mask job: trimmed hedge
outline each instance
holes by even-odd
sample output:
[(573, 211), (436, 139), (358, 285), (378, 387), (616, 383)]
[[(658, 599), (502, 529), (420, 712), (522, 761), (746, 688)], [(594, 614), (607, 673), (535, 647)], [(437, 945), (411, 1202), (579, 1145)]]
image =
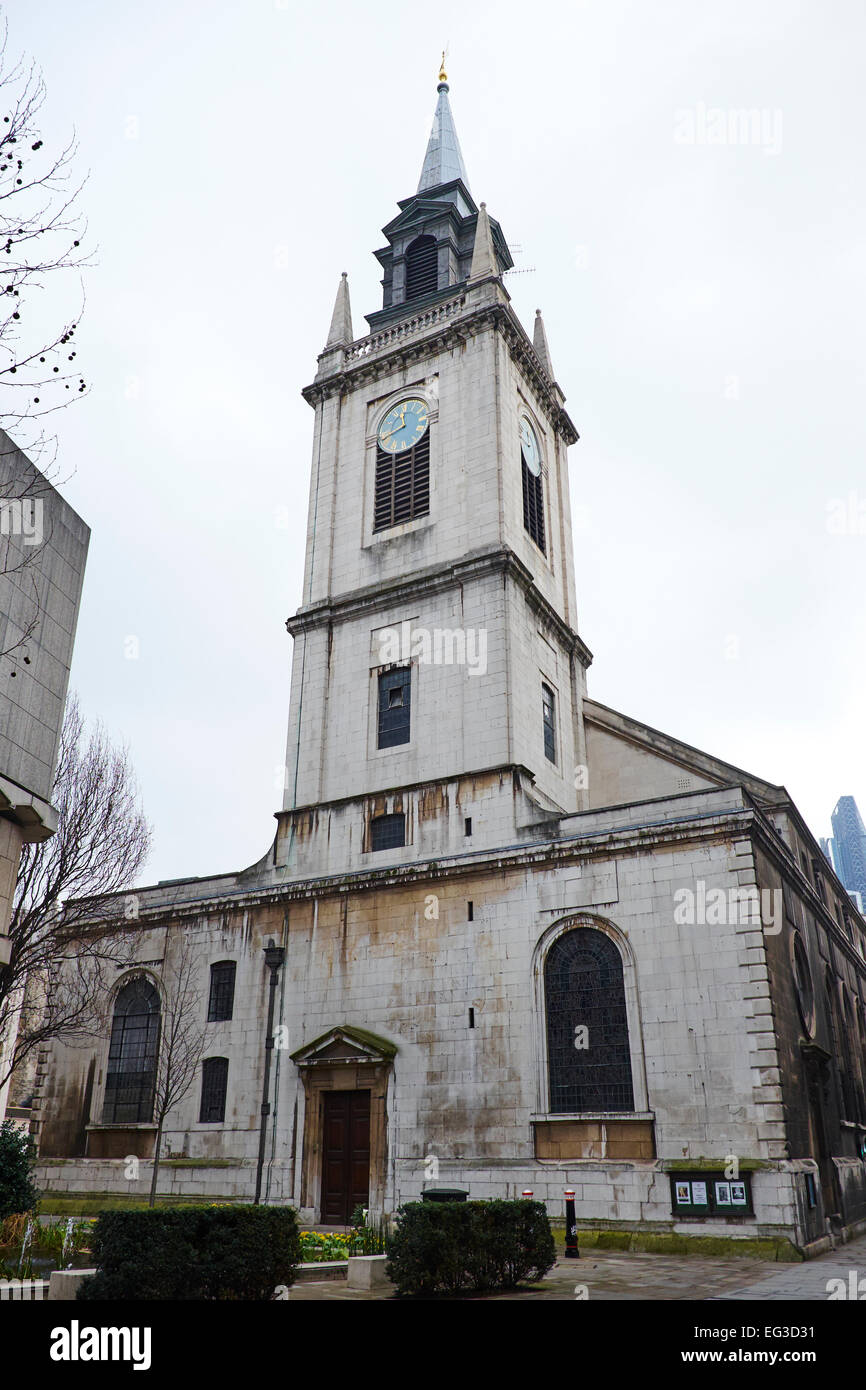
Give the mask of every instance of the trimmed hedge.
[(32, 1180), (32, 1171), (36, 1158), (35, 1147), (31, 1138), (10, 1120), (5, 1120), (0, 1126), (0, 1222), (10, 1215), (31, 1211), (38, 1203), (40, 1194)]
[(544, 1204), (527, 1200), (497, 1200), (489, 1201), (409, 1203), (400, 1208), (398, 1229), (388, 1240), (388, 1273), (400, 1295), (454, 1294), (512, 1288), (522, 1281), (540, 1280), (555, 1263), (555, 1244)]
[(101, 1212), (89, 1244), (98, 1266), (97, 1274), (83, 1281), (76, 1297), (80, 1300), (230, 1300), (269, 1301), (277, 1297), (277, 1288), (292, 1284), (302, 1254), (296, 1210), (286, 1207), (242, 1205), (116, 1210)]

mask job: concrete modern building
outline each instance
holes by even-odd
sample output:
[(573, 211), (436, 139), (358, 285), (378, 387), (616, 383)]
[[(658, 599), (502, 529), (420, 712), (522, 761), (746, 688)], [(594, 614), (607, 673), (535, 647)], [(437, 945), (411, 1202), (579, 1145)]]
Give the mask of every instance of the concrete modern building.
[[(789, 1243), (809, 1252), (866, 1224), (866, 1052), (866, 928), (785, 790), (590, 699), (586, 687), (591, 654), (579, 631), (566, 451), (578, 442), (539, 314), (529, 334), (515, 314), (502, 276), (512, 262), (503, 231), (469, 189), (443, 75), (419, 187), (383, 230), (383, 301), (357, 339), (344, 275), (315, 377), (302, 393), (315, 413), (303, 602), (286, 626), (295, 640), (283, 805), (272, 844), (259, 863), (239, 873), (164, 883), (136, 892), (128, 931), (138, 938), (138, 965), (117, 977), (100, 1044), (55, 1050), (40, 1099), (41, 1181), (64, 1191), (146, 1190), (154, 1136), (152, 1088), (170, 979), (184, 940), (196, 944), (205, 1046), (200, 1078), (168, 1119), (164, 1191), (253, 1196), (266, 1051), (271, 1061), (263, 1181), (266, 1200), (296, 1203), (306, 1221), (346, 1222), (357, 1203), (387, 1214), (431, 1186), (460, 1186), (473, 1197), (514, 1196), (529, 1188), (559, 1217), (566, 1186), (575, 1189), (580, 1224)], [(266, 1038), (270, 979), (275, 981), (273, 1032)]]
[[(0, 971), (9, 965), (12, 948), (8, 930), (22, 845), (45, 839), (55, 832), (57, 819), (51, 796), (90, 530), (43, 475), (5, 433), (0, 430)], [(3, 1061), (14, 1042), (10, 1029), (0, 1027), (0, 1080), (7, 1072)], [(0, 1121), (4, 1116), (8, 1087), (0, 1085)]]

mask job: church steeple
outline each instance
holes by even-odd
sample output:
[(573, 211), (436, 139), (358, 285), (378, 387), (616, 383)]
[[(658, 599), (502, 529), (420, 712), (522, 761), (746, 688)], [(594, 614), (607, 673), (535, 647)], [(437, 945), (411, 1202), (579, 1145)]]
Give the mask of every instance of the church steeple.
[(417, 190), (418, 195), (429, 189), (460, 179), (469, 192), (469, 184), (448, 98), (449, 88), (446, 78), (443, 53), (443, 65), (439, 73), (438, 99), (431, 132)]
[(372, 332), (411, 309), (416, 309), (472, 280), (500, 276), (514, 265), (500, 225), (476, 205), (468, 186), (467, 176), (451, 112), (443, 57), (436, 112), (416, 194), (399, 201), (400, 214), (383, 228), (388, 244), (374, 252), (383, 269), (383, 308), (366, 316)]

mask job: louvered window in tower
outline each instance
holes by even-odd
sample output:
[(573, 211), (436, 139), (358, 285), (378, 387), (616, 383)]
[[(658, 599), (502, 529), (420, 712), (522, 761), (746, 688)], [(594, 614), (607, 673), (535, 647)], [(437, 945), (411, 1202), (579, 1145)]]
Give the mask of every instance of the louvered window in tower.
[(406, 301), (435, 292), (438, 287), (438, 249), (436, 240), (432, 237), (424, 235), (415, 239), (408, 248), (406, 256)]
[(545, 532), (543, 502), (543, 487), (540, 466), (534, 472), (528, 465), (525, 455), (522, 450), (521, 455), (524, 526), (531, 538), (543, 553), (545, 552)]
[(409, 449), (393, 454), (387, 452), (377, 445), (374, 512), (374, 531), (380, 531), (429, 513), (430, 491), (429, 473), (430, 455), (430, 429)]

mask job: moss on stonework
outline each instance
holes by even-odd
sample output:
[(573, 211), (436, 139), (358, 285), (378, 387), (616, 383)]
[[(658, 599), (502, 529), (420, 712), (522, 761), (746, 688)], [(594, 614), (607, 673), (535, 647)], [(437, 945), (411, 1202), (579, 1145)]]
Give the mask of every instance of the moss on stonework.
[(582, 1252), (586, 1249), (628, 1251), (634, 1253), (647, 1253), (692, 1256), (742, 1257), (779, 1262), (802, 1262), (803, 1256), (786, 1237), (764, 1238), (759, 1237), (737, 1238), (715, 1235), (688, 1235), (670, 1232), (631, 1231), (589, 1229), (578, 1231), (578, 1245)]
[[(726, 1156), (717, 1158), (705, 1158), (674, 1160), (664, 1160), (661, 1165), (663, 1171), (667, 1172), (688, 1171), (722, 1171), (728, 1166), (729, 1158)], [(737, 1160), (738, 1170), (750, 1172), (771, 1168), (775, 1166), (763, 1160), (745, 1158)]]
[(201, 1159), (164, 1159), (160, 1160), (160, 1167), (183, 1168), (230, 1168), (243, 1166), (239, 1160)]
[[(91, 1193), (84, 1194), (66, 1193), (60, 1194), (44, 1193), (40, 1201), (38, 1210), (40, 1215), (90, 1217), (103, 1210), (147, 1208), (148, 1204), (148, 1195), (132, 1196), (113, 1193)], [(236, 1197), (216, 1196), (160, 1196), (155, 1201), (156, 1207), (172, 1207), (188, 1205), (231, 1204), (242, 1201)]]

